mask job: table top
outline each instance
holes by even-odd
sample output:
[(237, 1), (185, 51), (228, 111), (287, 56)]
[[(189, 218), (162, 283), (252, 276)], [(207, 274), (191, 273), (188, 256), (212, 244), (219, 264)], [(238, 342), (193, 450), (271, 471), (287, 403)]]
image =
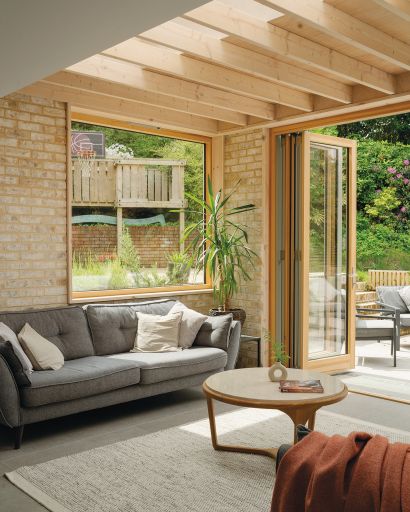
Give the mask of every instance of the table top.
[(331, 403), (341, 400), (347, 393), (347, 389), (344, 383), (337, 378), (324, 373), (294, 369), (288, 369), (287, 379), (294, 380), (302, 380), (319, 379), (324, 389), (324, 393), (282, 393), (279, 389), (279, 382), (271, 382), (268, 375), (269, 368), (243, 368), (217, 373), (211, 376), (204, 382), (203, 389), (207, 395), (219, 400), (246, 406), (274, 407), (276, 405), (293, 405), (323, 403)]

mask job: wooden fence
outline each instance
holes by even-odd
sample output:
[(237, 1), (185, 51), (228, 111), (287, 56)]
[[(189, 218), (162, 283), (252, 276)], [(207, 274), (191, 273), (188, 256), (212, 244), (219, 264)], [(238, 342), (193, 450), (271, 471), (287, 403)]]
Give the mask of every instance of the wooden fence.
[(374, 290), (377, 286), (404, 286), (410, 284), (410, 275), (408, 271), (396, 270), (368, 270), (369, 282)]
[(99, 159), (91, 162), (90, 168), (82, 168), (81, 160), (73, 160), (73, 185), (72, 206), (105, 206), (151, 208), (182, 208), (186, 206), (186, 202), (184, 198), (184, 171), (185, 161), (179, 160), (153, 159), (137, 159), (121, 161)]

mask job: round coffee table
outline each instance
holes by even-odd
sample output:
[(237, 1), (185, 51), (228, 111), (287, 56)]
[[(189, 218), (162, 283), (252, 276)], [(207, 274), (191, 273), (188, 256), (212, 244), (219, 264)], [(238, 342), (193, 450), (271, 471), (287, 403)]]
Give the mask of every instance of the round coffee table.
[(316, 411), (323, 406), (338, 402), (345, 398), (348, 392), (346, 385), (335, 377), (323, 373), (294, 369), (289, 369), (287, 379), (296, 380), (302, 380), (319, 379), (324, 389), (324, 393), (282, 393), (279, 389), (279, 383), (271, 382), (268, 376), (268, 368), (243, 368), (218, 373), (209, 377), (203, 384), (203, 390), (207, 398), (208, 411), (213, 449), (217, 450), (257, 454), (276, 458), (277, 448), (258, 448), (219, 444), (217, 436), (213, 400), (219, 401), (243, 407), (271, 409), (277, 409), (287, 414), (294, 423), (294, 438), (296, 442), (296, 426), (300, 424), (307, 425), (310, 429), (314, 429)]

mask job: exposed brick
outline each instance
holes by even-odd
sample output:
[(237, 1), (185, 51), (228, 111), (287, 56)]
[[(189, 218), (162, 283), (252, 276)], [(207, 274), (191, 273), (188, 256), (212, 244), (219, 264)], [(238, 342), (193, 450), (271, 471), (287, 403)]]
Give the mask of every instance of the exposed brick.
[[(65, 124), (66, 111), (62, 103), (16, 94), (0, 99), (0, 128), (6, 136), (0, 136), (0, 211), (1, 215), (0, 234), (0, 309), (22, 309), (35, 306), (44, 307), (67, 303), (66, 258), (66, 206), (65, 197), (66, 169), (65, 160), (57, 161), (55, 155), (63, 155), (65, 159), (65, 136), (57, 131), (55, 124), (57, 118)], [(53, 128), (54, 131), (46, 132), (46, 128)], [(47, 144), (46, 151), (43, 144)]]

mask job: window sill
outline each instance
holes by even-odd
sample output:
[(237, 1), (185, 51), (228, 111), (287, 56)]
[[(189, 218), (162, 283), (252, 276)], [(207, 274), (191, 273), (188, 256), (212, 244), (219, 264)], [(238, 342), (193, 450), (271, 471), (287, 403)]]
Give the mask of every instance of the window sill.
[(124, 294), (108, 295), (104, 295), (103, 292), (98, 296), (86, 296), (77, 298), (73, 297), (69, 300), (69, 304), (84, 304), (98, 302), (108, 302), (137, 299), (157, 298), (204, 294), (214, 293), (212, 288), (198, 288), (196, 289), (184, 290), (162, 291), (149, 292)]

